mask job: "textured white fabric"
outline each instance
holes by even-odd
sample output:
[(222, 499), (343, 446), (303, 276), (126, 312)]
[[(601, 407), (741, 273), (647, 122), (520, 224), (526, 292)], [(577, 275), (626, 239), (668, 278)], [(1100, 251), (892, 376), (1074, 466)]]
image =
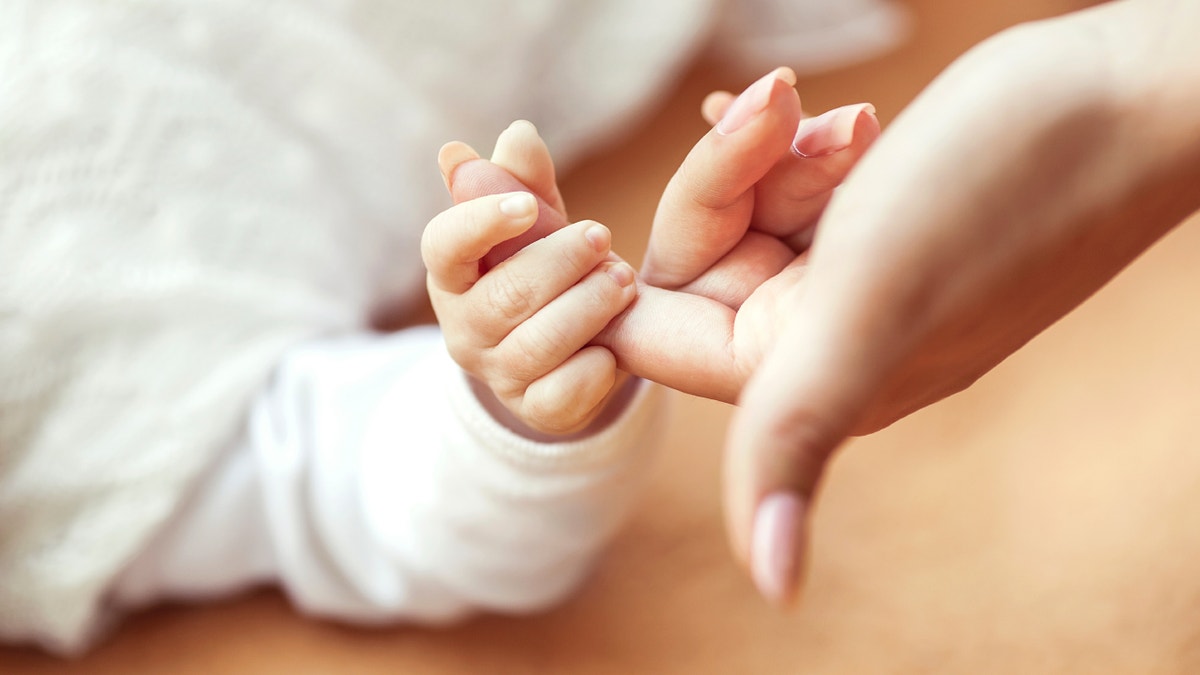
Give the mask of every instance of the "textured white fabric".
[(523, 117), (535, 122), (562, 163), (611, 135), (645, 106), (711, 32), (717, 0), (578, 0), (396, 2), (384, 0), (7, 0), (0, 12), (0, 637), (69, 651), (87, 644), (104, 589), (172, 513), (197, 478), (238, 436), (251, 401), (288, 350), (317, 338), (363, 331), (375, 316), (402, 313), (423, 290), (416, 242), (424, 222), (446, 203), (432, 160), (439, 144), (455, 137), (485, 148), (508, 121)]
[(790, 65), (801, 73), (822, 71), (868, 57), (893, 47), (908, 32), (909, 15), (894, 5), (874, 0), (732, 0), (723, 4), (712, 44), (717, 55), (736, 61), (750, 72), (765, 72), (780, 65)]
[(308, 345), (289, 352), (271, 385), (255, 402), (246, 439), (227, 452), (115, 584), (109, 600), (114, 607), (134, 607), (167, 598), (207, 598), (278, 580), (296, 605), (309, 613), (364, 623), (404, 619), (439, 623), (475, 610), (528, 611), (558, 600), (579, 583), (596, 552), (630, 507), (657, 447), (665, 421), (662, 388), (634, 380), (621, 415), (598, 434), (563, 443), (536, 444), (499, 425), (484, 410), (445, 351), (438, 331), (425, 327), (385, 337), (361, 336)]

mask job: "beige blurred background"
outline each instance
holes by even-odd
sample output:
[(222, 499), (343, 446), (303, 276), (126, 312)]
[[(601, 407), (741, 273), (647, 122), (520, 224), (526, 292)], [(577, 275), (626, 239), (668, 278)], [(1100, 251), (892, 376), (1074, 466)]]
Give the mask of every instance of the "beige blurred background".
[[(719, 458), (730, 407), (679, 395), (668, 444), (641, 508), (578, 596), (556, 611), (530, 618), (484, 617), (454, 629), (397, 628), (361, 630), (300, 618), (272, 591), (209, 606), (162, 608), (134, 618), (109, 642), (84, 659), (67, 663), (27, 650), (0, 650), (0, 673), (755, 673), (1200, 673), (1200, 311), (1200, 223), (1193, 219), (1149, 252), (1109, 287), (966, 392), (847, 447), (836, 460), (819, 504), (807, 592), (799, 610), (783, 615), (761, 603), (726, 551), (719, 504)], [(675, 166), (705, 129), (697, 111), (702, 96), (713, 88), (741, 89), (751, 77), (699, 62), (636, 133), (566, 175), (564, 188), (573, 218), (596, 218), (617, 229), (617, 251), (638, 260), (657, 198)], [(1007, 25), (1082, 7), (1082, 0), (909, 0), (916, 23), (906, 46), (872, 62), (801, 80), (799, 90), (810, 112), (861, 100), (874, 101), (885, 124), (948, 62), (972, 44)]]

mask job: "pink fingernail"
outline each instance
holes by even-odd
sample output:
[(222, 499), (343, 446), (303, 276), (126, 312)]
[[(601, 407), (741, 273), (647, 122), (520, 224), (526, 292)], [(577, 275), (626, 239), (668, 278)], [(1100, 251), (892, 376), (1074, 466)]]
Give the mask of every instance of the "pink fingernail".
[(750, 564), (753, 581), (763, 596), (773, 604), (786, 605), (794, 593), (799, 571), (799, 550), (804, 511), (804, 506), (800, 496), (792, 492), (781, 491), (769, 494), (759, 504), (754, 519), (750, 555)]
[(728, 135), (747, 125), (755, 117), (767, 107), (776, 80), (790, 81), (793, 86), (796, 78), (791, 70), (786, 68), (779, 68), (764, 76), (752, 84), (735, 99), (715, 128), (719, 134)]
[(793, 152), (802, 157), (810, 158), (828, 155), (849, 147), (853, 143), (855, 127), (861, 115), (875, 115), (875, 109), (873, 105), (866, 103), (833, 109), (816, 117), (804, 119), (798, 127), (792, 146)]

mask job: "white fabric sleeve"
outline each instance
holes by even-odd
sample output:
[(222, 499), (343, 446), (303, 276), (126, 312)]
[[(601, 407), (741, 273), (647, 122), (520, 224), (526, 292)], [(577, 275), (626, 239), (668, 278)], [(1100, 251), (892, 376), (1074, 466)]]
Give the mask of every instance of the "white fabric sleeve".
[(531, 611), (559, 601), (579, 584), (599, 550), (615, 531), (632, 504), (661, 434), (666, 397), (657, 385), (632, 379), (628, 404), (614, 422), (595, 435), (564, 443), (538, 443), (519, 436), (493, 420), (472, 394), (468, 380), (446, 354), (438, 331), (430, 326), (384, 336), (356, 336), (303, 347), (290, 353), (250, 414), (247, 434), (225, 454), (169, 523), (116, 581), (109, 596), (113, 609), (127, 609), (166, 599), (201, 599), (231, 593), (259, 583), (278, 582), (302, 612), (358, 622), (408, 620), (432, 623), (454, 620), (474, 610)]

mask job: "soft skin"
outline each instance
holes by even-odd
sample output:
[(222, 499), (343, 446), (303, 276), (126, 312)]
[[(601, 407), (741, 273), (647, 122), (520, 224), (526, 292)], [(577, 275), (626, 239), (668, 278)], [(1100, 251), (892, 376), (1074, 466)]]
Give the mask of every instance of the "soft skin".
[[(726, 510), (732, 546), (766, 596), (784, 604), (795, 597), (801, 573), (807, 520), (827, 460), (849, 435), (870, 433), (966, 387), (1087, 298), (1200, 205), (1200, 45), (1200, 4), (1183, 0), (1130, 0), (1007, 31), (977, 47), (951, 66), (894, 122), (845, 182), (820, 218), (805, 273), (778, 302), (762, 359), (742, 392), (726, 441)], [(651, 242), (670, 251), (670, 241)]]
[[(532, 125), (518, 121), (500, 135), (492, 161), (483, 160), (464, 144), (448, 144), (438, 159), (449, 189), (460, 183), (458, 203), (429, 222), (422, 239), (422, 253), (428, 272), (428, 290), (451, 356), (474, 380), (473, 390), (491, 414), (514, 431), (538, 440), (594, 431), (588, 425), (624, 403), (621, 384), (628, 379), (618, 373), (612, 353), (604, 347), (589, 344), (597, 333), (635, 298), (634, 269), (611, 254), (611, 233), (601, 224), (588, 221), (567, 225), (549, 154)], [(472, 164), (484, 170), (473, 174), (488, 179), (475, 185), (470, 177)], [(474, 185), (474, 194), (465, 198), (462, 185)], [(545, 197), (534, 197), (530, 185)]]

